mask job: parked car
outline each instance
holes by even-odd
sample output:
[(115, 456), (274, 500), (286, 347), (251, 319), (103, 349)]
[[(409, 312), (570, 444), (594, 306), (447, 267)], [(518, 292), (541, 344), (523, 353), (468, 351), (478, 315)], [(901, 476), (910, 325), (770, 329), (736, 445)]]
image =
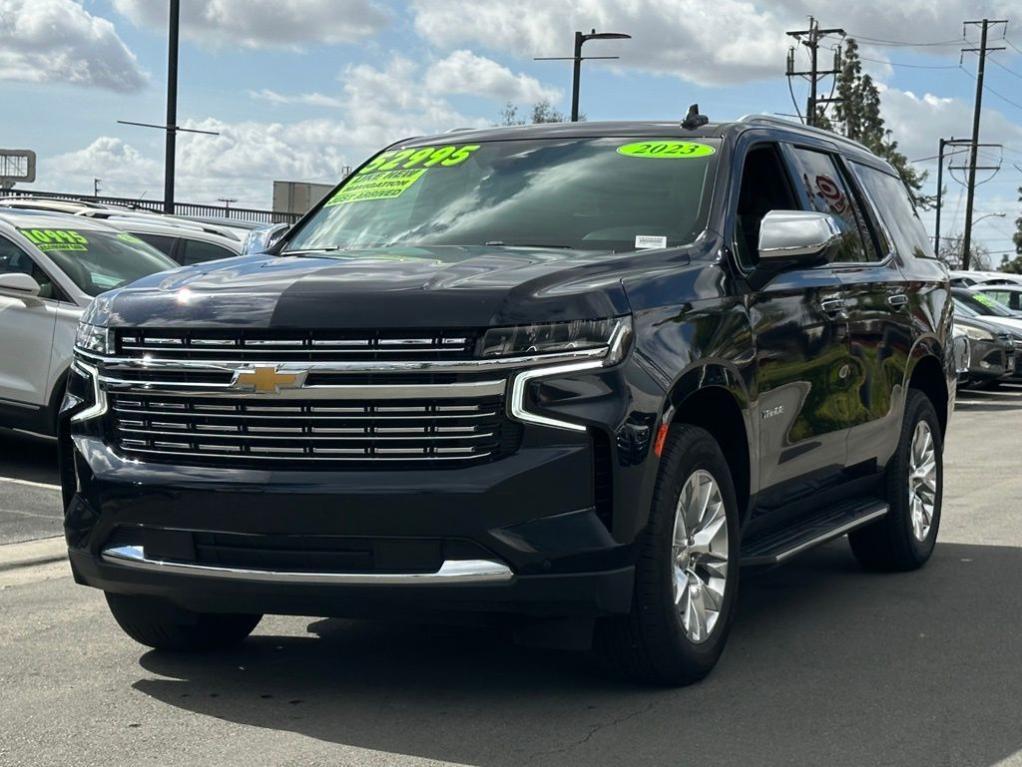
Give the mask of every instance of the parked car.
[(895, 169), (862, 146), (833, 134), (762, 116), (716, 125), (692, 117), (684, 123), (583, 123), (482, 130), (402, 141), (374, 157), (343, 182), (267, 254), (151, 277), (93, 303), (81, 327), (61, 442), (67, 537), (75, 581), (102, 589), (119, 626), (142, 644), (165, 649), (208, 649), (241, 641), (265, 614), (366, 615), (482, 611), (522, 614), (593, 629), (595, 650), (618, 672), (660, 683), (690, 683), (716, 664), (735, 614), (740, 566), (770, 566), (848, 532), (853, 554), (869, 569), (912, 570), (927, 562), (942, 516), (942, 442), (955, 390), (949, 282)]
[(67, 201), (49, 198), (13, 197), (0, 200), (0, 211), (6, 208), (64, 213), (105, 221), (112, 226), (135, 235), (170, 257), (179, 264), (187, 265), (239, 255), (249, 228), (236, 222), (219, 225), (150, 211), (133, 210), (118, 206), (79, 200)]
[(67, 215), (0, 209), (0, 394), (0, 426), (22, 429), (49, 435), (56, 434), (56, 417), (70, 366), (75, 333), (81, 314), (97, 294), (154, 273), (176, 267), (175, 263), (136, 238), (103, 224)]
[(1001, 305), (1008, 308), (1016, 317), (1022, 317), (1022, 284), (1013, 285), (1007, 284), (992, 284), (987, 283), (974, 286), (973, 289), (976, 294), (994, 299)]
[(995, 385), (1007, 377), (1014, 377), (1016, 373), (1016, 336), (1004, 327), (975, 316), (963, 316), (962, 308), (956, 308), (954, 326), (969, 338), (969, 355), (966, 370), (960, 373), (959, 381), (963, 385), (977, 384), (990, 386)]
[(977, 271), (973, 270), (959, 271), (953, 270), (949, 273), (951, 285), (957, 287), (969, 287), (983, 285), (1005, 284), (1010, 285), (1022, 285), (1022, 275), (998, 271)]
[(951, 290), (954, 302), (957, 306), (966, 308), (977, 316), (1015, 330), (1022, 330), (1022, 317), (1018, 316), (1009, 308), (990, 296), (971, 288), (952, 288)]
[(183, 266), (238, 256), (242, 251), (243, 239), (234, 231), (171, 216), (140, 214), (109, 214), (105, 212), (100, 214), (88, 214), (93, 218), (102, 219), (108, 224), (136, 236)]

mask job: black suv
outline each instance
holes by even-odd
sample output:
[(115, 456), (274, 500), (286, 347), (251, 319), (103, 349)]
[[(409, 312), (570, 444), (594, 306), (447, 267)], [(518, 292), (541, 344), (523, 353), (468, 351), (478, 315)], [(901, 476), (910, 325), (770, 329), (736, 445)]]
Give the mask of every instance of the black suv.
[(933, 550), (941, 513), (942, 442), (954, 396), (949, 283), (895, 170), (854, 142), (771, 118), (751, 117), (730, 124), (590, 123), (459, 132), (398, 142), (358, 169), (267, 253), (170, 271), (98, 297), (83, 320), (63, 412), (62, 475), (70, 556), (76, 581), (102, 589), (121, 628), (144, 645), (170, 649), (218, 647), (244, 638), (264, 614), (361, 616), (472, 611), (519, 614), (553, 626), (592, 626), (593, 649), (631, 677), (682, 684), (703, 677), (718, 659), (734, 615), (740, 567), (772, 565), (847, 532), (856, 557), (868, 568), (906, 570), (922, 566)]

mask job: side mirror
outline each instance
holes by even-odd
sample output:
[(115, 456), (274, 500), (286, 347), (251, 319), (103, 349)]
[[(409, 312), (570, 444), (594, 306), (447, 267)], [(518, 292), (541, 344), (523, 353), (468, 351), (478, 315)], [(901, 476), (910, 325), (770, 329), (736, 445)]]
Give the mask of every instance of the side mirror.
[(808, 264), (819, 261), (842, 240), (843, 234), (837, 220), (829, 214), (805, 211), (771, 211), (763, 217), (760, 228), (758, 244), (759, 259), (762, 265)]
[(0, 294), (17, 297), (36, 297), (40, 292), (41, 288), (38, 283), (31, 275), (19, 272), (11, 272), (0, 274)]
[(290, 230), (290, 224), (279, 223), (257, 229), (250, 232), (244, 244), (242, 252), (243, 255), (252, 255), (268, 252)]

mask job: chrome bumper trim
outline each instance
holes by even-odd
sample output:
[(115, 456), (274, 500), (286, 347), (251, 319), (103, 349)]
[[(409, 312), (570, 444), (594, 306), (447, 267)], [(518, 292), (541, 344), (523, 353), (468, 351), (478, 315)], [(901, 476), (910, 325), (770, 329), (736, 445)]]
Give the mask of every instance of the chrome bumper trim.
[(430, 573), (337, 573), (289, 572), (245, 569), (182, 563), (146, 558), (142, 545), (112, 546), (102, 551), (101, 558), (104, 562), (137, 570), (227, 580), (261, 583), (296, 584), (331, 584), (361, 586), (382, 585), (403, 586), (416, 585), (465, 584), (472, 585), (510, 582), (515, 575), (505, 564), (487, 560), (446, 560), (438, 571)]

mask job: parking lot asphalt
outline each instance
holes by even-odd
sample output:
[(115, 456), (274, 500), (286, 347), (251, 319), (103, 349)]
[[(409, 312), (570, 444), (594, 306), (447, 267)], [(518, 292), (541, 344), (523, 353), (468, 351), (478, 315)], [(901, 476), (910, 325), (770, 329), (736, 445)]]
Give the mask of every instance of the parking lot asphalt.
[[(547, 765), (1022, 765), (1022, 442), (1022, 388), (960, 393), (946, 449), (944, 518), (935, 557), (923, 571), (875, 576), (859, 571), (842, 540), (809, 553), (786, 567), (744, 577), (738, 618), (721, 663), (704, 683), (685, 689), (644, 689), (608, 679), (582, 654), (517, 647), (497, 627), (381, 624), (300, 618), (266, 618), (240, 650), (202, 656), (151, 653), (120, 634), (98, 592), (73, 585), (62, 561), (0, 576), (0, 765), (415, 765), (455, 763), (496, 767)], [(0, 472), (46, 481), (46, 466), (28, 467), (26, 449), (4, 459)], [(0, 509), (17, 510), (30, 499), (24, 485), (0, 482)]]

